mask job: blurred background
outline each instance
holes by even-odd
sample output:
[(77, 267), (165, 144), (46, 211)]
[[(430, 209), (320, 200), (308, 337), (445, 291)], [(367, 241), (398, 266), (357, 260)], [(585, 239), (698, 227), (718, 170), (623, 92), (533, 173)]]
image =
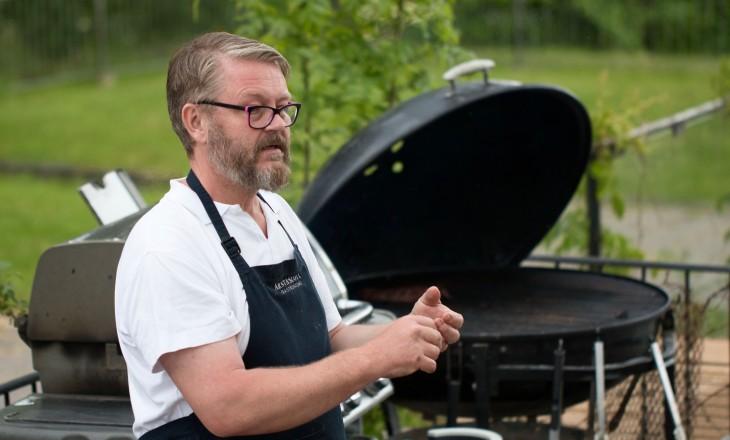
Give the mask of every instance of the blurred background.
[(304, 104), (303, 117), (293, 132), (294, 178), (284, 194), (294, 205), (319, 167), (350, 137), (384, 111), (413, 96), (444, 85), (440, 76), (449, 66), (478, 56), (496, 60), (495, 77), (556, 85), (574, 92), (591, 112), (597, 146), (589, 174), (593, 179), (593, 198), (600, 208), (601, 240), (597, 249), (589, 236), (585, 188), (539, 250), (545, 252), (724, 264), (730, 255), (728, 210), (722, 210), (730, 195), (730, 138), (722, 103), (698, 123), (679, 124), (651, 138), (630, 138), (626, 133), (646, 122), (660, 119), (726, 95), (730, 87), (730, 1), (726, 0), (514, 0), (407, 0), (329, 1), (159, 0), (151, 3), (128, 0), (0, 0), (0, 235), (0, 266), (7, 310), (28, 298), (35, 264), (42, 250), (92, 229), (96, 224), (76, 190), (81, 183), (98, 178), (106, 171), (121, 167), (132, 174), (150, 205), (165, 192), (168, 178), (185, 174), (187, 161), (169, 125), (164, 90), (166, 63), (177, 46), (204, 31), (227, 30), (260, 39), (280, 49), (292, 62), (291, 90)]
[[(730, 261), (730, 147), (726, 99), (730, 92), (730, 0), (155, 0), (0, 0), (0, 314), (15, 316), (26, 309), (36, 263), (43, 250), (94, 229), (97, 223), (76, 191), (80, 185), (118, 167), (129, 171), (149, 204), (154, 204), (168, 188), (168, 179), (184, 175), (187, 169), (184, 152), (170, 127), (165, 100), (166, 64), (178, 46), (205, 31), (230, 31), (264, 41), (279, 49), (291, 62), (290, 90), (304, 104), (302, 117), (293, 130), (293, 179), (283, 194), (294, 206), (321, 165), (358, 131), (383, 112), (416, 95), (445, 85), (440, 75), (452, 65), (474, 58), (491, 58), (497, 63), (491, 77), (552, 85), (570, 90), (587, 106), (593, 123), (594, 153), (585, 180), (570, 207), (536, 251), (542, 253), (724, 265)], [(728, 338), (728, 308), (722, 301), (707, 303), (703, 335)], [(661, 129), (648, 137), (640, 129), (655, 120)]]

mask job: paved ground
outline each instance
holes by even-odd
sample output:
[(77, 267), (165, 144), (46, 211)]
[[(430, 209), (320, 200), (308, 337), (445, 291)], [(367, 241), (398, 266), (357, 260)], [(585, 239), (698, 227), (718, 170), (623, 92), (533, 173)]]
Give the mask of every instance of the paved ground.
[[(4, 383), (21, 375), (32, 372), (31, 350), (20, 339), (16, 330), (13, 326), (9, 318), (4, 317), (0, 317), (0, 383)], [(11, 394), (11, 399), (13, 402), (27, 394), (31, 391), (27, 389)], [(0, 401), (0, 408), (5, 404)]]
[(653, 260), (690, 263), (725, 264), (730, 256), (730, 242), (724, 240), (724, 236), (730, 229), (730, 206), (721, 212), (710, 206), (686, 207), (647, 204), (643, 208), (628, 206), (624, 218), (618, 219), (604, 207), (605, 225), (612, 229), (625, 235), (635, 244), (645, 252), (647, 260)]
[(0, 383), (3, 383), (18, 376), (32, 371), (32, 366), (30, 350), (19, 338), (16, 330), (8, 318), (0, 317)]

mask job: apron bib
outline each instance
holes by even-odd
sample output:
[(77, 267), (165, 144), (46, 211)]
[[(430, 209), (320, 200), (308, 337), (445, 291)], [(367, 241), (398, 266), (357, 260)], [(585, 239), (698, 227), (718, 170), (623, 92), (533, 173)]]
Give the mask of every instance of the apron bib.
[[(308, 364), (323, 358), (331, 353), (329, 337), (324, 309), (305, 263), (297, 246), (279, 219), (278, 221), (293, 247), (294, 259), (271, 265), (249, 267), (241, 255), (237, 242), (228, 232), (212, 200), (191, 169), (186, 179), (189, 186), (199, 197), (221, 240), (221, 244), (238, 272), (246, 294), (250, 319), (250, 337), (243, 359), (246, 368), (295, 366)], [(297, 427), (276, 433), (232, 438), (238, 439), (293, 440), (344, 439), (345, 435), (340, 409), (336, 407), (309, 422)], [(145, 433), (140, 440), (184, 439), (197, 440), (218, 438), (208, 431), (194, 414), (173, 421)], [(260, 199), (273, 212), (272, 208), (261, 195), (257, 194)]]

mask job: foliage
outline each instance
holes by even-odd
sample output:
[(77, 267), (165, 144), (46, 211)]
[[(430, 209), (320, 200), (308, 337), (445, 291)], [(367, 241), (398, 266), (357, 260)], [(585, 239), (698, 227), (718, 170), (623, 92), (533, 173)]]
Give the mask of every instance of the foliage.
[(599, 199), (608, 200), (615, 214), (620, 218), (624, 215), (624, 201), (616, 186), (615, 173), (615, 159), (629, 153), (634, 153), (644, 159), (646, 151), (645, 139), (631, 136), (630, 131), (640, 123), (640, 117), (656, 99), (642, 101), (637, 99), (630, 105), (619, 111), (615, 110), (614, 106), (607, 104), (608, 84), (608, 76), (605, 72), (600, 75), (598, 87), (599, 95), (594, 108), (591, 112), (591, 118), (593, 137), (592, 157), (587, 172), (599, 182), (598, 193)]
[(9, 317), (15, 318), (26, 312), (28, 306), (27, 301), (16, 297), (16, 292), (13, 284), (10, 278), (15, 274), (9, 273), (10, 264), (0, 260), (0, 315), (11, 316)]
[(433, 83), (433, 73), (441, 71), (465, 54), (458, 49), (458, 35), (453, 25), (452, 0), (310, 0), (240, 0), (240, 34), (254, 36), (278, 49), (289, 59), (293, 69), (290, 87), (304, 105), (295, 140), (303, 153), (302, 162), (298, 168), (304, 172), (300, 182), (305, 186), (320, 164), (319, 160), (327, 157), (356, 131), (364, 127), (374, 118), (404, 99), (429, 89)]
[[(585, 252), (588, 248), (588, 240), (589, 220), (584, 206), (587, 188), (586, 178), (593, 178), (597, 183), (597, 200), (603, 204), (608, 203), (613, 212), (618, 218), (622, 218), (625, 212), (625, 200), (618, 188), (615, 172), (617, 159), (628, 153), (636, 154), (643, 159), (645, 155), (645, 146), (644, 139), (630, 136), (631, 129), (637, 125), (639, 117), (653, 100), (637, 101), (620, 112), (606, 104), (608, 89), (607, 84), (608, 76), (604, 71), (599, 79), (599, 95), (594, 109), (591, 113), (591, 119), (593, 139), (592, 151), (587, 170), (578, 192), (580, 204), (564, 216), (548, 235), (545, 240), (546, 247), (559, 254), (571, 251)], [(602, 256), (619, 258), (638, 259), (643, 258), (643, 253), (624, 236), (602, 226), (601, 235)]]

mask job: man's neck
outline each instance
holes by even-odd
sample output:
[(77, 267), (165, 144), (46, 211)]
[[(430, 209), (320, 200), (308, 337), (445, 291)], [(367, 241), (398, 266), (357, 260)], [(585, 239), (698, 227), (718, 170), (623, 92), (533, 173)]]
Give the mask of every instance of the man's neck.
[(257, 195), (257, 190), (244, 188), (231, 182), (208, 167), (197, 164), (193, 161), (189, 164), (203, 186), (214, 201), (231, 205), (239, 205), (241, 208), (255, 219), (261, 215), (262, 211)]

